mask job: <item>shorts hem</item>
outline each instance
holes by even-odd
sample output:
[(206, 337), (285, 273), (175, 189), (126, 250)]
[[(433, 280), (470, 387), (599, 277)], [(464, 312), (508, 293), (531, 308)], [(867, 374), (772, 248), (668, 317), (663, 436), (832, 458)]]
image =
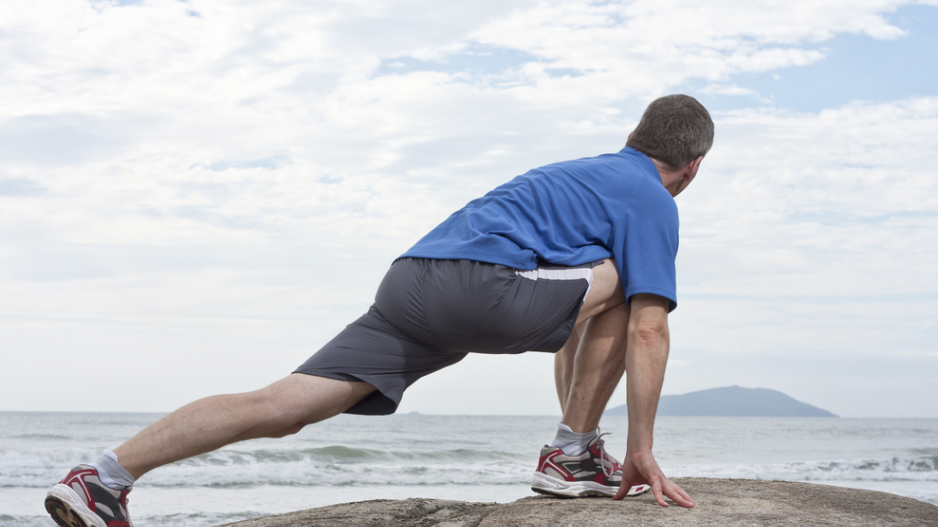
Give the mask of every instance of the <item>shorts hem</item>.
[(395, 414), (403, 394), (399, 391), (386, 387), (382, 388), (379, 384), (369, 380), (364, 376), (360, 376), (339, 372), (304, 371), (298, 368), (292, 374), (301, 374), (351, 382), (363, 382), (372, 385), (376, 390), (341, 413), (355, 415), (369, 415), (378, 416)]

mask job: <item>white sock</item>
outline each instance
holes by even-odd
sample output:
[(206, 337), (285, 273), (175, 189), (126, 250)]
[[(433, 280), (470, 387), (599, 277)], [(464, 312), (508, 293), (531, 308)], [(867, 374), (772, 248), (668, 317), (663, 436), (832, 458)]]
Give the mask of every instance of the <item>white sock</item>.
[(560, 448), (566, 456), (576, 456), (582, 454), (588, 449), (589, 445), (598, 435), (597, 430), (581, 433), (573, 432), (570, 427), (560, 422), (558, 425), (558, 431), (556, 437), (550, 446)]
[(103, 456), (96, 461), (88, 464), (97, 470), (99, 478), (104, 485), (115, 490), (122, 490), (133, 486), (135, 480), (132, 475), (119, 465), (117, 456), (111, 450), (105, 450)]

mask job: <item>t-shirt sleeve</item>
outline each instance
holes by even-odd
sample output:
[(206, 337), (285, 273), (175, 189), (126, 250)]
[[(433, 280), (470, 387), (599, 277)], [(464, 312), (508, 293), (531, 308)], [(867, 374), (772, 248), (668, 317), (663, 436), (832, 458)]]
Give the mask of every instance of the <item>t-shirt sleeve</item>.
[(664, 188), (649, 188), (646, 183), (632, 198), (622, 217), (616, 224), (612, 242), (612, 250), (627, 300), (636, 294), (646, 293), (661, 296), (670, 300), (669, 312), (677, 307), (675, 261), (679, 240), (679, 221), (677, 208), (673, 199)]

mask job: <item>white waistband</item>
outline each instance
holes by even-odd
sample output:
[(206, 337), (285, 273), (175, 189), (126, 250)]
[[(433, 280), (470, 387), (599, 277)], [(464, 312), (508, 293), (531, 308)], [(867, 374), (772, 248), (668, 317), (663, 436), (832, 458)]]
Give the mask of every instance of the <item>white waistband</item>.
[(533, 270), (517, 270), (518, 276), (532, 280), (573, 280), (584, 279), (588, 281), (588, 286), (583, 298), (585, 299), (588, 294), (592, 284), (593, 276), (593, 268), (537, 268)]

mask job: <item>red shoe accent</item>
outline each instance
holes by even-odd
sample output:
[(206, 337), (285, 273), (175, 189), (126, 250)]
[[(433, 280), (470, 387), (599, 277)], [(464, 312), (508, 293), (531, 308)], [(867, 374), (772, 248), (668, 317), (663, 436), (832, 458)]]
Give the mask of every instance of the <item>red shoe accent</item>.
[(72, 484), (76, 483), (80, 486), (86, 506), (93, 512), (97, 513), (96, 505), (91, 495), (91, 492), (82, 476), (98, 476), (97, 470), (90, 467), (87, 469), (77, 470), (73, 470), (62, 480), (59, 483), (67, 486), (75, 490)]
[(574, 482), (576, 480), (567, 469), (557, 464), (554, 460), (557, 456), (563, 455), (563, 451), (559, 449), (556, 449), (541, 456), (538, 465), (536, 472), (545, 472), (545, 468), (549, 467), (554, 469), (558, 473), (562, 475), (566, 481)]

